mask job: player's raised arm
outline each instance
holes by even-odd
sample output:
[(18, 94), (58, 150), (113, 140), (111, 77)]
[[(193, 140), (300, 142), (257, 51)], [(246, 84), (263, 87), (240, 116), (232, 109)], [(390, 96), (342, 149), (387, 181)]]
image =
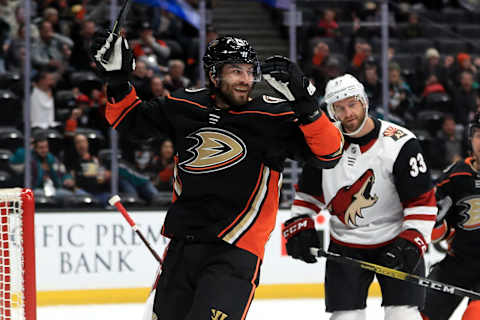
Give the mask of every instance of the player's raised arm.
[(319, 105), (319, 101), (316, 88), (303, 73), (297, 64), (282, 56), (273, 56), (266, 59), (262, 66), (262, 73), (265, 80), (269, 86), (282, 95), (292, 104), (292, 108), (298, 118), (299, 126), (311, 151), (315, 154), (316, 161), (313, 161), (314, 165), (324, 168), (329, 168), (334, 167), (342, 155), (343, 143), (343, 138), (341, 133), (322, 111)]
[[(138, 97), (134, 86), (130, 84), (129, 80), (130, 74), (135, 68), (135, 62), (134, 55), (125, 37), (121, 36), (117, 38), (110, 37), (109, 33), (105, 32), (97, 32), (94, 37), (92, 45), (90, 49), (90, 54), (96, 65), (98, 74), (107, 84), (107, 102), (105, 114), (106, 119), (112, 127), (141, 139), (150, 137), (158, 130), (168, 132), (170, 125), (162, 109), (163, 99), (157, 99), (147, 102), (141, 101)], [(102, 59), (104, 52), (113, 46), (109, 60)]]

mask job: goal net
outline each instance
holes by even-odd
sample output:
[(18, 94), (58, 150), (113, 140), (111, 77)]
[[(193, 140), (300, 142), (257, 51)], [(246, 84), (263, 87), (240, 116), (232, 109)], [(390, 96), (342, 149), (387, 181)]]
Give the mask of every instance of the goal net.
[(36, 316), (35, 262), (34, 229), (34, 200), (32, 191), (29, 189), (15, 188), (9, 189), (0, 189), (0, 320), (35, 320)]

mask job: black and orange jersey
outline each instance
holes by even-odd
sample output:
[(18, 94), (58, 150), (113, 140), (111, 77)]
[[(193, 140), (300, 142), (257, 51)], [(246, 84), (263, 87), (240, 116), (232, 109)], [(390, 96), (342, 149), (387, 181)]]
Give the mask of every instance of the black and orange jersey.
[(139, 138), (147, 138), (160, 133), (169, 136), (174, 142), (177, 152), (174, 188), (174, 202), (169, 208), (162, 231), (165, 236), (172, 238), (211, 239), (220, 238), (227, 242), (249, 251), (262, 258), (265, 244), (275, 224), (278, 207), (284, 161), (287, 157), (302, 159), (320, 167), (334, 167), (342, 153), (342, 135), (325, 115), (307, 125), (298, 125), (290, 105), (283, 100), (266, 96), (253, 99), (243, 106), (225, 110), (216, 108), (213, 99), (208, 90), (180, 90), (165, 98), (143, 102), (138, 99), (133, 89), (121, 102), (107, 105), (106, 118), (123, 135)]
[(473, 158), (466, 158), (465, 160), (459, 161), (447, 168), (439, 179), (436, 188), (436, 195), (439, 206), (439, 211), (437, 225), (446, 220), (448, 226), (455, 229), (455, 235), (450, 241), (449, 253), (466, 261), (471, 261), (480, 259), (480, 252), (478, 249), (480, 245), (480, 173), (475, 170), (472, 166)]

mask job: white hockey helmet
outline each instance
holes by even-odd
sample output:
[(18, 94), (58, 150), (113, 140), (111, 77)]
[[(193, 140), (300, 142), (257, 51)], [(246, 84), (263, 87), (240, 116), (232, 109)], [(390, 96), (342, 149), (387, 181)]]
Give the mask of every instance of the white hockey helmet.
[(354, 97), (362, 102), (365, 110), (365, 116), (363, 122), (355, 132), (347, 133), (342, 129), (343, 133), (347, 135), (353, 135), (357, 133), (362, 129), (365, 124), (368, 117), (368, 98), (364, 89), (364, 86), (353, 76), (349, 74), (343, 75), (328, 81), (325, 91), (324, 101), (327, 105), (327, 110), (331, 118), (338, 122), (340, 120), (335, 117), (334, 103), (341, 100), (351, 97)]

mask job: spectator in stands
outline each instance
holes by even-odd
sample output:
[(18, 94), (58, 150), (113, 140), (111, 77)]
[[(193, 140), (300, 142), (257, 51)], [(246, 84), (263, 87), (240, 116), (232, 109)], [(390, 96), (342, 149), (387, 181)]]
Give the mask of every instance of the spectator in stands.
[(374, 63), (367, 63), (365, 66), (364, 74), (362, 83), (364, 84), (364, 88), (368, 98), (369, 104), (372, 110), (376, 110), (378, 108), (382, 108), (382, 83), (378, 76), (377, 65)]
[(150, 179), (148, 175), (141, 173), (137, 170), (131, 165), (125, 162), (119, 163), (119, 182), (120, 190), (125, 193), (132, 196), (151, 202), (155, 200), (160, 194)]
[(476, 109), (476, 93), (473, 87), (473, 74), (468, 71), (463, 71), (460, 75), (460, 87), (456, 88), (453, 95), (454, 113), (455, 121), (459, 124), (466, 126), (470, 119)]
[(312, 56), (311, 60), (306, 63), (303, 69), (305, 73), (310, 79), (314, 81), (316, 87), (321, 88), (325, 87), (326, 81), (326, 77), (325, 70), (327, 62), (330, 57), (330, 50), (328, 44), (320, 40), (313, 48)]
[[(18, 2), (6, 0), (0, 0), (0, 20), (4, 22), (4, 23), (9, 28), (3, 31), (12, 32), (12, 34), (14, 34), (16, 30), (15, 26), (15, 8), (17, 7), (18, 3)], [(15, 30), (11, 30), (11, 29), (15, 29)]]
[(80, 31), (73, 35), (74, 44), (71, 57), (70, 55), (70, 64), (77, 70), (86, 70), (84, 71), (94, 70), (95, 64), (91, 60), (89, 56), (88, 49), (90, 47), (93, 36), (96, 30), (96, 25), (95, 21), (91, 20), (85, 20), (81, 22)]
[(446, 93), (446, 91), (444, 87), (440, 82), (436, 74), (431, 74), (427, 79), (425, 83), (424, 89), (422, 93), (421, 97), (424, 98), (433, 93), (438, 93), (438, 92), (442, 93)]
[(75, 134), (73, 139), (75, 152), (71, 163), (67, 163), (67, 165), (71, 171), (77, 185), (95, 198), (101, 205), (106, 205), (109, 197), (111, 172), (101, 165), (97, 157), (93, 156), (90, 152), (88, 138), (83, 134)]
[(143, 100), (149, 100), (154, 98), (159, 97), (167, 96), (170, 92), (164, 87), (163, 80), (160, 76), (153, 76), (150, 80), (149, 85), (144, 93), (144, 96), (138, 96)]
[(429, 153), (429, 166), (434, 169), (440, 169), (442, 170), (450, 164), (459, 160), (462, 158), (463, 150), (463, 131), (458, 131), (454, 117), (450, 114), (446, 114), (443, 120), (441, 129), (435, 138), (432, 143), (432, 147)]
[[(38, 133), (34, 138), (33, 145), (33, 149), (31, 161), (32, 171), (32, 183), (35, 195), (38, 196), (56, 197), (60, 198), (66, 196), (76, 194), (84, 194), (83, 190), (76, 188), (75, 182), (70, 174), (66, 172), (64, 164), (59, 161), (53, 154), (49, 152), (49, 145), (47, 137), (44, 133)], [(10, 159), (10, 164), (15, 172), (20, 173), (24, 173), (25, 153), (25, 148), (18, 148)]]
[(73, 41), (66, 37), (54, 33), (51, 23), (47, 21), (43, 21), (40, 25), (40, 38), (32, 43), (32, 63), (34, 68), (38, 69), (42, 69), (47, 67), (54, 68), (61, 74), (64, 72), (67, 67), (69, 58), (71, 53), (71, 46), (73, 46)]
[(18, 27), (18, 31), (15, 36), (11, 39), (10, 44), (6, 53), (5, 64), (8, 71), (15, 72), (22, 72), (25, 60), (25, 25), (21, 25)]
[(469, 71), (475, 74), (476, 72), (477, 71), (475, 66), (473, 65), (472, 60), (470, 55), (466, 53), (458, 53), (457, 58), (460, 72), (461, 71)]
[(398, 116), (403, 119), (409, 116), (412, 111), (414, 104), (413, 98), (413, 94), (408, 83), (405, 82), (401, 76), (401, 67), (396, 63), (394, 62), (389, 64), (389, 79), (390, 95), (389, 108), (390, 112)]
[(137, 61), (136, 63), (135, 70), (132, 72), (131, 77), (131, 81), (134, 86), (135, 86), (138, 96), (142, 98), (142, 100), (145, 95), (145, 91), (147, 93), (149, 85), (151, 76), (152, 77), (153, 73), (149, 68), (148, 70), (146, 63), (143, 61)]
[(354, 49), (354, 54), (351, 61), (348, 72), (355, 76), (360, 78), (361, 74), (362, 74), (365, 62), (372, 56), (372, 50), (371, 45), (362, 39), (358, 39), (355, 44)]
[(171, 50), (165, 41), (159, 40), (154, 37), (153, 31), (151, 25), (148, 21), (144, 21), (140, 27), (140, 38), (133, 44), (132, 48), (137, 61), (145, 61), (149, 68), (156, 69), (158, 68), (158, 65), (165, 66), (171, 53)]
[[(439, 82), (447, 89), (448, 85), (447, 70), (445, 66), (441, 64), (441, 58), (440, 54), (437, 49), (433, 48), (428, 48), (425, 52), (423, 61), (419, 69), (416, 71), (414, 88), (415, 86), (419, 90), (423, 89), (428, 79), (432, 74), (436, 75)], [(422, 92), (416, 91), (420, 94)]]
[(164, 84), (165, 88), (171, 92), (175, 91), (176, 89), (185, 88), (189, 87), (190, 83), (190, 80), (184, 76), (185, 65), (182, 60), (175, 59), (169, 61), (168, 66), (168, 73), (164, 79)]
[(454, 64), (450, 71), (450, 75), (454, 82), (455, 86), (461, 85), (461, 74), (466, 71), (471, 73), (473, 74), (475, 80), (475, 76), (477, 72), (477, 68), (473, 65), (471, 57), (469, 54), (461, 52), (457, 54), (456, 60), (456, 64)]
[(156, 175), (154, 179), (154, 183), (157, 188), (165, 191), (172, 190), (172, 186), (174, 170), (174, 150), (172, 141), (169, 139), (165, 139), (161, 145), (159, 153), (153, 158), (152, 165), (156, 172)]
[(319, 36), (325, 37), (334, 38), (340, 35), (338, 23), (335, 20), (336, 14), (334, 10), (332, 9), (325, 9), (323, 13), (323, 15), (319, 22), (317, 24), (317, 29), (318, 27), (316, 34)]
[(55, 113), (53, 91), (57, 81), (55, 73), (48, 71), (40, 71), (34, 79), (33, 90), (31, 96), (31, 124), (32, 128), (38, 128), (45, 129), (54, 127), (58, 125), (58, 123), (54, 121)]
[(413, 12), (410, 12), (408, 18), (408, 22), (404, 29), (402, 30), (401, 35), (403, 38), (408, 39), (417, 38), (422, 37), (424, 33), (423, 30), (422, 26), (419, 22), (419, 17), (417, 13)]
[(40, 21), (46, 21), (50, 22), (55, 33), (60, 33), (60, 34), (64, 33), (64, 30), (61, 30), (59, 22), (59, 14), (57, 9), (53, 7), (48, 7), (43, 10), (42, 20)]

